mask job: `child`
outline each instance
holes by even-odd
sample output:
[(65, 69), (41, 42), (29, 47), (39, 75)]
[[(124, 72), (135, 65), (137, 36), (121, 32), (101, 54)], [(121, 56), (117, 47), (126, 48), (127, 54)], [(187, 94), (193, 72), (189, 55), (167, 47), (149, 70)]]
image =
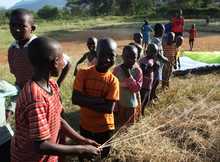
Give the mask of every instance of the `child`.
[[(13, 136), (13, 132), (9, 123), (7, 122), (12, 115), (13, 115), (15, 106), (13, 106), (11, 105), (16, 103), (5, 104), (7, 103), (5, 102), (7, 97), (12, 97), (16, 95), (17, 95), (17, 91), (16, 87), (3, 80), (0, 80), (0, 117), (1, 115), (0, 122), (0, 161), (5, 162), (10, 162), (10, 149), (11, 137)], [(8, 102), (11, 100), (7, 100)]]
[(142, 58), (139, 62), (141, 68), (143, 73), (143, 84), (140, 91), (141, 95), (142, 106), (141, 110), (141, 112), (144, 117), (144, 112), (146, 105), (148, 105), (150, 101), (151, 92), (154, 78), (154, 72), (155, 60), (155, 56), (156, 56), (158, 52), (158, 48), (156, 44), (149, 44), (147, 48), (146, 55), (146, 56)]
[[(8, 51), (8, 60), (10, 71), (15, 77), (16, 80), (15, 85), (19, 87), (21, 89), (27, 81), (32, 78), (31, 77), (33, 72), (32, 66), (28, 58), (27, 51), (28, 46), (32, 40), (33, 40), (37, 37), (32, 33), (36, 30), (36, 24), (35, 26), (33, 15), (28, 11), (24, 9), (15, 9), (17, 10), (13, 10), (10, 16), (10, 21), (9, 25), (10, 27), (10, 31), (15, 40), (15, 41), (10, 47)], [(66, 76), (70, 68), (70, 62), (67, 60), (65, 60), (66, 65), (61, 74), (60, 77), (57, 82), (59, 86), (60, 85)]]
[(138, 48), (138, 59), (137, 57), (138, 61), (143, 55), (144, 50), (143, 49), (142, 47), (143, 37), (142, 33), (134, 33), (133, 36), (134, 43), (131, 43), (128, 45), (132, 45), (136, 46), (137, 50)]
[[(117, 45), (115, 41), (109, 38), (98, 40), (97, 51), (97, 64), (86, 69), (81, 69), (78, 71), (74, 82), (72, 100), (73, 104), (80, 105), (80, 132), (82, 136), (93, 139), (98, 143), (102, 144), (108, 140), (113, 134), (113, 130), (115, 129), (113, 111), (115, 104), (119, 99), (119, 83), (117, 78), (109, 71), (110, 67), (114, 65), (115, 61)], [(110, 147), (102, 149), (101, 157), (103, 158), (107, 156), (110, 150)]]
[(143, 33), (143, 45), (142, 45), (144, 49), (145, 50), (147, 46), (150, 42), (150, 33), (154, 31), (153, 30), (149, 24), (147, 20), (144, 20), (144, 24), (141, 29), (142, 35)]
[(136, 117), (138, 112), (137, 110), (139, 105), (138, 98), (138, 94), (141, 88), (143, 79), (142, 72), (138, 64), (136, 64), (138, 53), (137, 49), (135, 46), (129, 45), (124, 47), (122, 55), (123, 63), (114, 68), (113, 73), (119, 80), (120, 90), (120, 98), (118, 102), (119, 120), (121, 126), (125, 124), (129, 125), (134, 123), (137, 118)]
[[(60, 44), (54, 40), (42, 37), (38, 37), (31, 42), (28, 47), (28, 55), (34, 71), (32, 78), (24, 86), (17, 100), (15, 116), (16, 121), (15, 122), (16, 131), (12, 140), (11, 157), (11, 161), (16, 162), (26, 161), (43, 162), (41, 161), (48, 162), (57, 161), (57, 155), (84, 155), (90, 157), (98, 155), (100, 150), (93, 146), (99, 146), (95, 141), (83, 137), (73, 130), (61, 116), (63, 109), (60, 98), (59, 88), (55, 81), (50, 78), (53, 77), (57, 77), (64, 67), (63, 54)], [(58, 144), (59, 140), (58, 134), (60, 129), (70, 138), (74, 139), (83, 144), (89, 144), (87, 145), (64, 145)]]
[(78, 66), (78, 65), (84, 62), (85, 61), (87, 61), (87, 64), (88, 66), (95, 65), (97, 61), (96, 49), (97, 45), (97, 38), (95, 37), (89, 37), (87, 41), (87, 46), (89, 50), (89, 52), (85, 53), (76, 64), (75, 71), (74, 70), (74, 75), (75, 77), (77, 72)]
[(195, 25), (194, 23), (189, 31), (189, 41), (190, 51), (192, 51), (194, 45), (194, 41), (197, 35), (197, 30), (195, 26)]
[(162, 79), (162, 72), (163, 66), (165, 62), (168, 62), (168, 59), (164, 56), (163, 52), (164, 54), (162, 43), (162, 38), (164, 31), (165, 30), (163, 25), (159, 23), (154, 26), (154, 36), (151, 41), (151, 43), (156, 44), (158, 47), (158, 52), (156, 56), (155, 57), (155, 62), (156, 62), (154, 74), (154, 79), (151, 94), (151, 99), (158, 99), (158, 97), (156, 95), (156, 90), (159, 84), (159, 80), (160, 82)]
[(181, 68), (180, 59), (179, 59), (181, 55), (182, 52), (181, 47), (183, 43), (184, 39), (182, 36), (178, 36), (176, 40), (176, 54), (175, 59), (176, 61), (174, 65), (174, 69), (177, 69), (177, 63), (178, 65), (179, 70)]
[(176, 12), (176, 16), (174, 18), (173, 16), (172, 23), (172, 32), (176, 33), (175, 34), (175, 41), (178, 36), (183, 36), (184, 28), (184, 17), (182, 15), (182, 10), (180, 9)]
[(174, 38), (175, 40), (175, 34), (172, 32), (171, 32), (169, 33), (167, 38), (168, 38), (166, 43), (163, 46), (164, 52), (164, 56), (168, 58), (168, 62), (165, 63), (163, 68), (162, 79), (162, 89), (169, 88), (169, 79), (171, 75), (172, 71), (172, 68), (175, 63), (176, 59), (175, 61), (176, 55), (176, 46)]

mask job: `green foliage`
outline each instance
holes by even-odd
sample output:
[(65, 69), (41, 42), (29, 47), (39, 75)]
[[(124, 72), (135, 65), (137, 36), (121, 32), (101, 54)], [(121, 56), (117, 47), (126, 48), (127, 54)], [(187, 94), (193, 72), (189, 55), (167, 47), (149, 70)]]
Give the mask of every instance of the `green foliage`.
[(54, 7), (46, 5), (47, 6), (45, 6), (38, 11), (37, 14), (40, 18), (45, 19), (54, 19), (58, 17), (59, 15), (59, 11), (57, 7)]

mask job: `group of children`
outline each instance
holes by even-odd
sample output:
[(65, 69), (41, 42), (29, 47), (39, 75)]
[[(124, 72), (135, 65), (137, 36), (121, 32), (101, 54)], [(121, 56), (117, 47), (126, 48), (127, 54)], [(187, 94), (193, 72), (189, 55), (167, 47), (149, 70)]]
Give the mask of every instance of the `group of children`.
[[(150, 102), (157, 98), (156, 91), (161, 80), (163, 88), (168, 87), (172, 69), (176, 64), (178, 53), (183, 41), (183, 37), (179, 36), (175, 41), (173, 32), (169, 32), (167, 41), (163, 42), (164, 25), (160, 24), (154, 25), (154, 35), (150, 44), (146, 44), (146, 50), (142, 47), (143, 37), (142, 33), (134, 33), (134, 41), (124, 47), (122, 54), (122, 63), (110, 69), (115, 64), (117, 44), (114, 40), (110, 38), (98, 39), (94, 37), (88, 38), (87, 45), (89, 50), (77, 63), (74, 74), (75, 78), (73, 85), (72, 99), (72, 103), (80, 106), (80, 134), (70, 127), (68, 123), (61, 117), (64, 110), (61, 100), (61, 94), (59, 88), (67, 73), (70, 68), (70, 63), (63, 54), (62, 48), (58, 42), (52, 39), (44, 37), (37, 37), (32, 34), (36, 28), (33, 16), (30, 12), (22, 9), (18, 9), (11, 12), (10, 23), (10, 30), (12, 35), (16, 41), (10, 47), (8, 53), (8, 59), (10, 71), (15, 77), (17, 90), (19, 94), (16, 101), (15, 118), (15, 133), (11, 141), (11, 153), (4, 153), (4, 149), (0, 149), (0, 162), (3, 157), (5, 162), (24, 162), (34, 161), (37, 162), (53, 162), (62, 161), (61, 155), (78, 155), (81, 162), (86, 158), (92, 159), (100, 155), (103, 159), (109, 154), (110, 146), (102, 149), (99, 146), (107, 141), (113, 134), (116, 127), (129, 126), (139, 119), (140, 115), (144, 115), (144, 109)], [(65, 141), (61, 140), (63, 136), (68, 137), (79, 143), (76, 145), (65, 145)], [(59, 77), (58, 81), (54, 81), (51, 77)], [(83, 62), (87, 66), (80, 66)]]

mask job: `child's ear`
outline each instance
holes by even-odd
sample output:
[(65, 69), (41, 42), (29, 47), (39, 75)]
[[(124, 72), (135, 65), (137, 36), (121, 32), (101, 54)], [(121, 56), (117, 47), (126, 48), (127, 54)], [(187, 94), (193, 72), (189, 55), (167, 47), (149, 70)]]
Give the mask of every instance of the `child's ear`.
[(34, 32), (36, 30), (37, 26), (36, 25), (32, 25), (32, 32)]

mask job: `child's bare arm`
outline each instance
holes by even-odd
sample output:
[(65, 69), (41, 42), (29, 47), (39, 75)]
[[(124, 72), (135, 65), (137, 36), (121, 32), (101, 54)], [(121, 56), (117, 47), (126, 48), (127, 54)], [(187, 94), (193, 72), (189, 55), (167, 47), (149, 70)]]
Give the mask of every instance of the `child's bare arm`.
[(85, 61), (87, 58), (87, 54), (88, 53), (84, 54), (76, 64), (76, 66), (74, 72), (74, 76), (76, 76), (77, 70), (78, 65)]
[(57, 81), (58, 86), (60, 87), (61, 84), (66, 77), (71, 67), (71, 65), (69, 61), (68, 62), (67, 64), (62, 71), (61, 75), (60, 76)]
[(49, 138), (48, 140), (40, 141), (34, 141), (34, 147), (36, 151), (37, 152), (45, 155), (71, 155), (75, 156), (80, 155), (84, 156), (88, 158), (96, 158), (94, 157), (100, 154), (100, 149), (97, 148), (91, 145), (68, 145), (54, 144), (49, 141)]
[(76, 90), (74, 90), (72, 94), (72, 103), (80, 106), (84, 106), (97, 112), (104, 113), (112, 113), (115, 105), (115, 102), (107, 100), (106, 100), (102, 97), (96, 97), (83, 95), (82, 93)]
[(73, 129), (62, 117), (61, 119), (61, 129), (64, 134), (68, 137), (72, 139), (77, 141), (78, 143), (83, 144), (92, 145), (96, 147), (100, 146), (101, 145), (92, 140), (84, 137), (82, 136)]

